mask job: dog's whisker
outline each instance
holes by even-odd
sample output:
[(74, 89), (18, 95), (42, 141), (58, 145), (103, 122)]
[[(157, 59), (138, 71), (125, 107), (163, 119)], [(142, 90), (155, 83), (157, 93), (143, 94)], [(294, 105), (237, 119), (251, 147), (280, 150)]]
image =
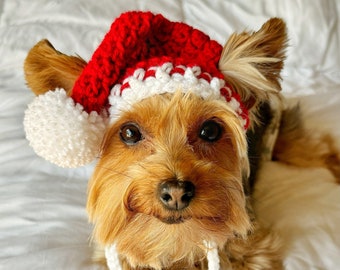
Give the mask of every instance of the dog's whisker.
[(229, 189), (235, 190), (239, 192), (242, 192), (243, 194), (243, 190), (239, 188), (231, 186), (226, 185), (225, 187)]
[(125, 177), (128, 178), (132, 179), (132, 177), (126, 173), (121, 172), (113, 169), (111, 168), (106, 167), (101, 165), (97, 165), (97, 167), (105, 170), (110, 172), (112, 176), (116, 175), (120, 175)]

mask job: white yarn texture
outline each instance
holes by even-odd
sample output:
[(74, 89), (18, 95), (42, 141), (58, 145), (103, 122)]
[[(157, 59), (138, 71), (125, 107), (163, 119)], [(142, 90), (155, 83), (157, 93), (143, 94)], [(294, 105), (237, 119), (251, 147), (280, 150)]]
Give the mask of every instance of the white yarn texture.
[(105, 256), (107, 261), (107, 265), (109, 269), (110, 270), (122, 270), (120, 263), (118, 254), (116, 250), (116, 245), (114, 244), (105, 248)]
[(220, 261), (217, 246), (216, 244), (217, 243), (204, 241), (204, 244), (207, 250), (207, 254), (208, 268), (210, 270), (220, 270)]
[[(179, 90), (184, 93), (191, 92), (205, 99), (210, 99), (222, 100), (228, 103), (231, 108), (237, 115), (241, 121), (241, 124), (245, 125), (245, 121), (240, 115), (242, 112), (240, 104), (233, 96), (229, 102), (227, 102), (220, 92), (221, 88), (225, 87), (225, 81), (216, 77), (212, 77), (210, 82), (205, 79), (197, 77), (202, 73), (200, 67), (196, 66), (192, 67), (176, 66), (176, 69), (181, 68), (185, 74), (177, 73), (170, 74), (174, 67), (172, 63), (169, 62), (157, 67), (151, 67), (147, 70), (154, 70), (156, 75), (144, 78), (147, 71), (141, 68), (137, 69), (132, 76), (126, 78), (123, 82), (123, 84), (116, 84), (112, 89), (109, 97), (110, 109), (110, 118), (112, 123), (118, 119), (122, 112), (130, 109), (133, 104), (154, 95), (168, 93), (174, 93)], [(129, 83), (129, 87), (121, 90), (122, 86), (126, 83)], [(211, 77), (207, 72), (206, 75)], [(227, 88), (226, 89), (231, 92), (231, 90)]]
[(99, 154), (100, 147), (107, 124), (107, 120), (96, 112), (86, 113), (80, 104), (75, 104), (72, 98), (68, 97), (64, 89), (57, 89), (54, 91), (50, 91), (36, 97), (28, 107), (25, 113), (24, 121), (24, 125), (26, 136), (35, 152), (40, 156), (53, 163), (59, 166), (72, 168), (85, 165), (93, 161)]

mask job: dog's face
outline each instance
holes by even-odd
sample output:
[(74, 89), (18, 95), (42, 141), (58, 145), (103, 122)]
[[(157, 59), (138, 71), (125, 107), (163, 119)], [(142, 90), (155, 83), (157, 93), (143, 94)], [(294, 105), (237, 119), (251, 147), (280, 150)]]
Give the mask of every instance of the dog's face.
[(126, 257), (131, 265), (147, 265), (159, 268), (184, 258), (193, 260), (204, 254), (202, 248), (204, 241), (212, 241), (222, 246), (232, 234), (245, 234), (250, 225), (245, 208), (245, 200), (242, 184), (242, 173), (247, 173), (246, 144), (245, 133), (239, 119), (224, 101), (212, 100), (204, 100), (192, 94), (177, 93), (173, 95), (158, 95), (144, 100), (125, 113), (109, 130), (105, 139), (101, 158), (90, 183), (88, 205), (91, 218), (95, 223), (95, 235), (104, 245), (116, 242), (119, 253)]

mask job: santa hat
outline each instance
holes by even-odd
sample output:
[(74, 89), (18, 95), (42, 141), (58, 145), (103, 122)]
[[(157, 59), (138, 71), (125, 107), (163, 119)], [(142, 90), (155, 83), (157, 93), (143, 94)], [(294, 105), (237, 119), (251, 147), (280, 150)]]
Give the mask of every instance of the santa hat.
[(27, 137), (35, 151), (39, 155), (53, 163), (63, 167), (78, 167), (89, 163), (99, 156), (101, 143), (108, 125), (113, 122), (121, 115), (122, 111), (128, 110), (134, 103), (157, 94), (170, 93), (180, 90), (184, 92), (192, 92), (203, 98), (211, 98), (225, 100), (239, 117), (245, 129), (249, 125), (248, 112), (241, 102), (239, 96), (226, 81), (223, 74), (218, 68), (218, 64), (222, 50), (222, 46), (200, 31), (180, 22), (172, 22), (160, 15), (155, 15), (149, 12), (128, 12), (123, 14), (113, 22), (110, 29), (75, 83), (71, 96), (67, 96), (64, 89), (54, 89), (36, 97), (25, 112), (24, 124)]

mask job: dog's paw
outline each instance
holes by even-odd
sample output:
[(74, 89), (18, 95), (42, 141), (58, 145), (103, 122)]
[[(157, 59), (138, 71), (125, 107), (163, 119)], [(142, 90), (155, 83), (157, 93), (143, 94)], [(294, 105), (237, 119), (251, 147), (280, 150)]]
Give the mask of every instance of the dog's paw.
[(274, 232), (264, 228), (256, 227), (253, 232), (251, 232), (247, 238), (238, 238), (229, 242), (226, 246), (224, 252), (221, 256), (222, 258), (222, 269), (239, 270), (283, 270), (282, 253), (282, 243), (280, 237)]

